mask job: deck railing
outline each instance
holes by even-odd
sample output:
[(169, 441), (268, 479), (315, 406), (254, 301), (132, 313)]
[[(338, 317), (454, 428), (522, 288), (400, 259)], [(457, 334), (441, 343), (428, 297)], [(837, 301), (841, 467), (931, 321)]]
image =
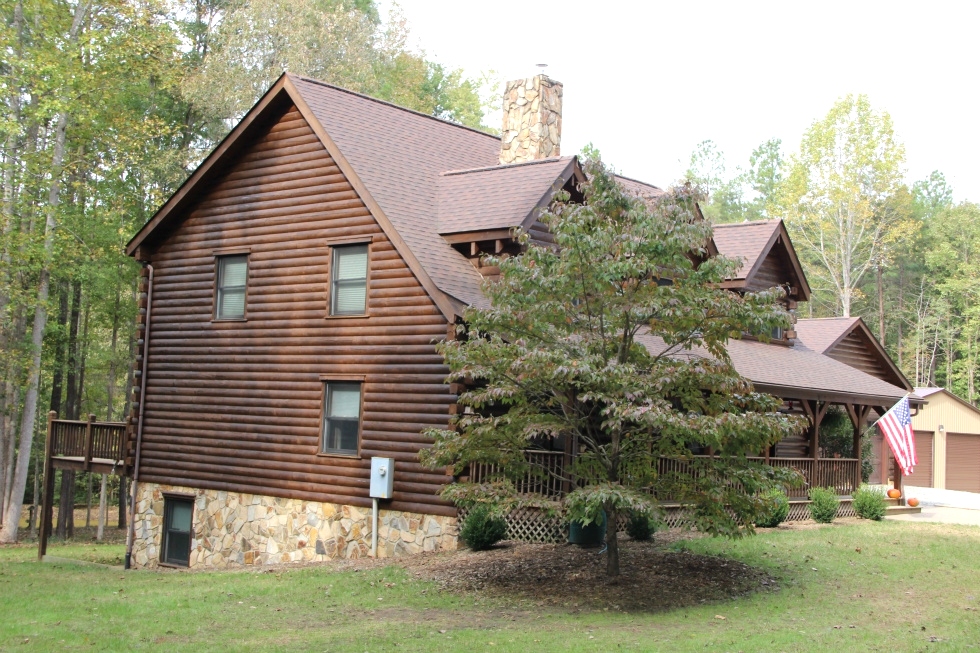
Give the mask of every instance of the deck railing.
[[(549, 499), (559, 499), (565, 494), (568, 484), (563, 477), (564, 460), (565, 454), (560, 452), (533, 450), (526, 450), (525, 455), (530, 466), (523, 476), (514, 481), (517, 493), (527, 495), (536, 495)], [(470, 470), (470, 480), (477, 483), (486, 481), (499, 474), (499, 466), (494, 464), (472, 464)]]
[(125, 436), (126, 428), (124, 423), (96, 422), (91, 415), (89, 421), (62, 420), (52, 419), (50, 424), (51, 432), (51, 456), (57, 458), (73, 458), (80, 459), (87, 465), (93, 460), (118, 462), (124, 459)]
[[(774, 458), (748, 457), (749, 461), (765, 463), (775, 467), (797, 470), (803, 478), (803, 484), (787, 490), (788, 497), (796, 499), (806, 499), (811, 487), (826, 487), (835, 490), (838, 495), (850, 495), (859, 485), (860, 460), (855, 459), (833, 458), (815, 460), (811, 458)], [(559, 499), (567, 492), (569, 485), (563, 474), (565, 454), (561, 452), (526, 450), (525, 454), (530, 465), (529, 470), (514, 482), (519, 494), (536, 495), (551, 499)], [(689, 460), (661, 457), (657, 463), (658, 475), (675, 474), (694, 474), (695, 470)], [(497, 465), (473, 464), (470, 470), (470, 480), (476, 482), (486, 481), (499, 473)], [(694, 459), (707, 457), (694, 455)]]

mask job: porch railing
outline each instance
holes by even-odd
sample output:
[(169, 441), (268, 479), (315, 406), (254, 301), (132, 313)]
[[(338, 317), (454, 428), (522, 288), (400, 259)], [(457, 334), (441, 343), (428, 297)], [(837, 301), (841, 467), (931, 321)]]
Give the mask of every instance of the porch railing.
[[(793, 469), (799, 472), (805, 480), (801, 486), (788, 489), (787, 493), (790, 498), (805, 500), (811, 487), (826, 487), (835, 490), (838, 495), (851, 495), (859, 485), (860, 461), (856, 459), (832, 458), (814, 460), (810, 458), (769, 458), (768, 464), (774, 467)], [(551, 499), (561, 498), (568, 490), (569, 483), (565, 481), (563, 473), (565, 454), (561, 452), (529, 450), (525, 453), (531, 468), (514, 482), (517, 490), (520, 494), (537, 495)], [(661, 457), (657, 463), (657, 471), (659, 475), (674, 473), (693, 474), (694, 469), (689, 460)], [(495, 465), (475, 464), (470, 468), (470, 480), (480, 482), (490, 479), (500, 471)], [(768, 462), (762, 457), (749, 457), (751, 461), (763, 463)], [(706, 458), (704, 455), (693, 458)]]
[(57, 458), (77, 458), (88, 464), (93, 460), (122, 461), (124, 456), (126, 426), (122, 423), (97, 422), (92, 415), (88, 421), (61, 420), (51, 419), (51, 456)]

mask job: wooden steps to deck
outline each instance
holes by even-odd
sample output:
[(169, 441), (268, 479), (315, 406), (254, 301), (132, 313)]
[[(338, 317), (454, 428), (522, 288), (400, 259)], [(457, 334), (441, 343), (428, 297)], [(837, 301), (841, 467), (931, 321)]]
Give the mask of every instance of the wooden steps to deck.
[(902, 514), (918, 514), (922, 512), (921, 505), (913, 507), (911, 506), (900, 504), (898, 499), (886, 498), (886, 512), (885, 517)]

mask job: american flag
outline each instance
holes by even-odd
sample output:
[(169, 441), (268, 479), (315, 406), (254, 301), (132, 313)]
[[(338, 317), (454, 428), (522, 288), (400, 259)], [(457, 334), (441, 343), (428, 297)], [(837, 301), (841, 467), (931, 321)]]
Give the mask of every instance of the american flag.
[(878, 420), (877, 424), (884, 438), (888, 443), (903, 474), (908, 475), (912, 473), (914, 465), (917, 465), (917, 459), (909, 403), (906, 395)]

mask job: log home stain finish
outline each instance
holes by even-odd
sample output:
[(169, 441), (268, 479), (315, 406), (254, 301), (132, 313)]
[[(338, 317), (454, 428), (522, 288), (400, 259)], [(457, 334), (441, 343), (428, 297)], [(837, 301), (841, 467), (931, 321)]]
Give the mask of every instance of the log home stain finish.
[[(150, 256), (155, 271), (150, 350), (140, 474), (142, 481), (368, 506), (369, 457), (386, 456), (396, 459), (395, 494), (390, 509), (453, 516), (456, 510), (435, 495), (448, 478), (418, 464), (417, 451), (430, 442), (419, 433), (426, 427), (445, 427), (455, 397), (444, 382), (448, 371), (433, 345), (447, 334), (446, 320), (295, 107), (289, 107), (261, 138), (256, 139), (190, 208), (185, 219)], [(323, 379), (363, 378), (363, 407), (359, 457), (319, 456)], [(370, 242), (366, 316), (329, 316), (329, 269), (331, 245)], [(213, 322), (215, 253), (248, 251), (247, 318), (242, 322)]]

